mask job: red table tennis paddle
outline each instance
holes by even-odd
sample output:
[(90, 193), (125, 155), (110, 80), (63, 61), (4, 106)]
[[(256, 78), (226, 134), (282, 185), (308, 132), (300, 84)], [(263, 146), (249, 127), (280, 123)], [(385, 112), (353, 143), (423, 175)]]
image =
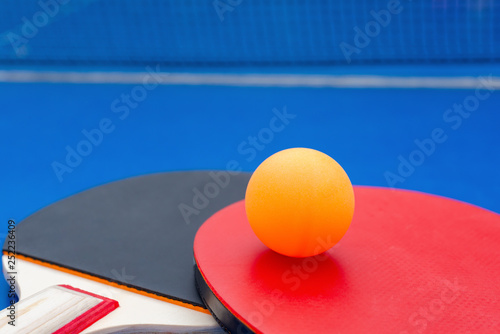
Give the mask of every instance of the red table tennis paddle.
[(356, 209), (351, 227), (341, 242), (324, 254), (307, 258), (292, 258), (280, 255), (266, 248), (254, 234), (247, 220), (243, 201), (230, 205), (209, 218), (197, 232), (194, 245), (196, 284), (202, 298), (221, 326), (231, 333), (389, 333), (402, 334), (425, 333), (500, 333), (500, 216), (489, 211), (458, 201), (416, 192), (367, 187), (355, 187)]

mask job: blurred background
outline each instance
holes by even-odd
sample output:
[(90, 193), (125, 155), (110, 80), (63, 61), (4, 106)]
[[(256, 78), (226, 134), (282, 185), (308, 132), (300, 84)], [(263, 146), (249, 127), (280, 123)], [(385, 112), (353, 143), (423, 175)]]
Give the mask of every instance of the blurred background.
[(500, 128), (500, 1), (488, 0), (363, 0), (276, 0), (1, 0), (0, 5), (0, 90), (1, 172), (0, 239), (6, 237), (9, 218), (17, 222), (51, 203), (89, 188), (120, 179), (150, 173), (181, 170), (222, 169), (254, 170), (265, 158), (279, 150), (298, 146), (314, 148), (329, 154), (344, 167), (354, 184), (410, 189), (450, 197), (500, 213)]

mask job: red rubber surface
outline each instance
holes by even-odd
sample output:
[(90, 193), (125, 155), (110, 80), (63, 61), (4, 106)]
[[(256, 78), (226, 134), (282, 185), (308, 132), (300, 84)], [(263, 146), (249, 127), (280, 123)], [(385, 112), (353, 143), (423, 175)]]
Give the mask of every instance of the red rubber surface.
[(353, 222), (345, 237), (333, 249), (322, 255), (306, 259), (289, 258), (270, 251), (254, 235), (246, 219), (243, 200), (218, 212), (201, 227), (195, 239), (194, 250), (199, 269), (213, 292), (238, 319), (257, 332), (278, 333), (500, 333), (500, 216), (487, 210), (453, 200), (415, 192), (366, 187), (355, 187), (356, 208)]

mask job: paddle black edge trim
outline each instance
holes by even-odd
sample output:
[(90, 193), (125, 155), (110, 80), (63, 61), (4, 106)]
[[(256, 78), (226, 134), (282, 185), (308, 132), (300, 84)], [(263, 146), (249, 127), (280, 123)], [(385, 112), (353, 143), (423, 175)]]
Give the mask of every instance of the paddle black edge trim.
[(196, 288), (203, 302), (217, 322), (226, 332), (233, 334), (245, 334), (256, 333), (252, 330), (226, 308), (222, 302), (218, 299), (208, 285), (196, 264), (194, 266)]

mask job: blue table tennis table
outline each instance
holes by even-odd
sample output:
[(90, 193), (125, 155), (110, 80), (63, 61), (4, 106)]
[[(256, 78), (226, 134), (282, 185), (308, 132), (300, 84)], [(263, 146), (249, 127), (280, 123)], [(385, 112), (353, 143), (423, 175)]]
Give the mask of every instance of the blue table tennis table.
[[(377, 19), (369, 12), (390, 13), (389, 2), (369, 1), (355, 9), (351, 2), (315, 1), (268, 5), (238, 1), (198, 4), (128, 0), (121, 2), (80, 1), (68, 6), (54, 2), (46, 10), (34, 1), (22, 0), (23, 6), (4, 2), (0, 22), (0, 120), (2, 168), (0, 219), (0, 238), (7, 236), (7, 220), (19, 221), (53, 202), (95, 186), (137, 175), (168, 171), (218, 169), (254, 170), (267, 156), (289, 147), (310, 147), (324, 152), (336, 159), (348, 173), (353, 184), (410, 189), (454, 198), (500, 213), (500, 67), (499, 24), (500, 7), (492, 2), (473, 5), (401, 1), (401, 12), (392, 14), (392, 24), (379, 24), (380, 31), (363, 48), (356, 28)], [(349, 62), (339, 45), (344, 41), (357, 49)], [(38, 30), (27, 38), (28, 21)], [(11, 42), (14, 34), (27, 41)], [(137, 20), (142, 15), (152, 21)]]

